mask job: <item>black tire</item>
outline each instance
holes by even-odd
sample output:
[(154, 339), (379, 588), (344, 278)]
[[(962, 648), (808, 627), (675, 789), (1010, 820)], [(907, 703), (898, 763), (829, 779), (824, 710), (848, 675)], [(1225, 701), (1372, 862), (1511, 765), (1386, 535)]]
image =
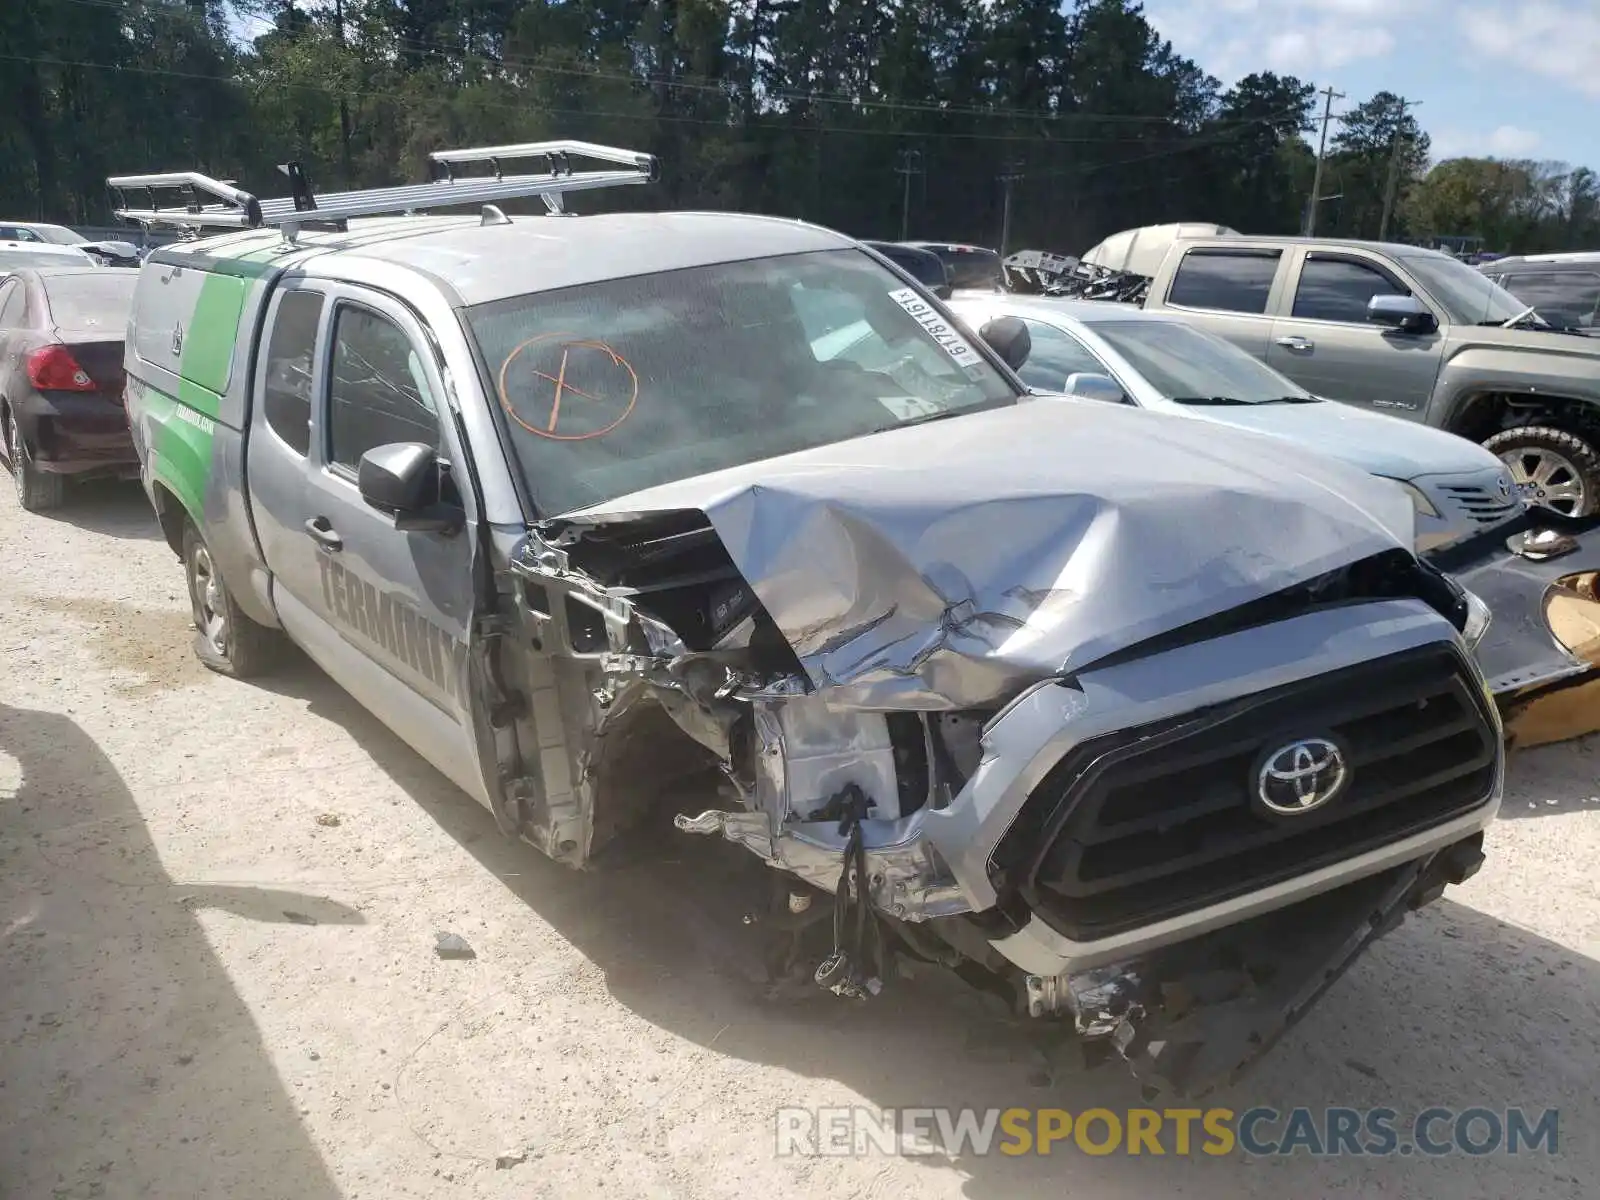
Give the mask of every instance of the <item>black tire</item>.
[[(1535, 504), (1568, 516), (1588, 516), (1600, 509), (1600, 450), (1586, 437), (1557, 428), (1545, 426), (1526, 426), (1501, 431), (1482, 443), (1511, 468), (1516, 484), (1537, 489), (1529, 496)], [(1535, 464), (1544, 471), (1542, 480), (1535, 480)]]
[(34, 461), (9, 406), (3, 412), (3, 434), (6, 454), (19, 504), (25, 511), (37, 513), (50, 511), (61, 507), (65, 496), (65, 481), (62, 476), (40, 471)]
[(277, 631), (256, 623), (240, 610), (217, 569), (208, 546), (191, 523), (186, 522), (182, 539), (183, 560), (196, 632), (195, 653), (208, 668), (232, 678), (247, 679), (267, 673), (282, 658), (283, 642)]

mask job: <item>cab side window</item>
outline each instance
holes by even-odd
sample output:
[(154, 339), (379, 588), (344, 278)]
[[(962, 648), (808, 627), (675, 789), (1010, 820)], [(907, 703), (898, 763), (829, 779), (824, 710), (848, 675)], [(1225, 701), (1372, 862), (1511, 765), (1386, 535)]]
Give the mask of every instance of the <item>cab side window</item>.
[(1411, 295), (1410, 290), (1376, 266), (1348, 259), (1308, 256), (1302, 267), (1291, 314), (1297, 318), (1360, 324), (1366, 323), (1368, 302), (1376, 295)]
[(427, 394), (426, 375), (407, 335), (393, 322), (365, 308), (346, 304), (336, 313), (333, 337), (333, 357), (328, 397), (328, 462), (355, 473), (362, 455), (371, 448), (394, 443), (421, 442), (437, 450), (441, 440), (439, 423), (432, 397)]
[(279, 301), (267, 348), (262, 401), (265, 418), (272, 431), (299, 455), (308, 455), (310, 446), (310, 419), (314, 354), (317, 329), (324, 298), (321, 293), (308, 290), (293, 290), (284, 293)]
[(1171, 305), (1244, 314), (1265, 314), (1282, 252), (1274, 250), (1194, 249), (1185, 254), (1168, 292), (1168, 301)]
[(1073, 336), (1052, 326), (1030, 319), (1024, 319), (1030, 334), (1032, 347), (1027, 361), (1017, 373), (1028, 386), (1044, 392), (1057, 393), (1062, 392), (1069, 376), (1076, 373), (1110, 374), (1106, 367)]

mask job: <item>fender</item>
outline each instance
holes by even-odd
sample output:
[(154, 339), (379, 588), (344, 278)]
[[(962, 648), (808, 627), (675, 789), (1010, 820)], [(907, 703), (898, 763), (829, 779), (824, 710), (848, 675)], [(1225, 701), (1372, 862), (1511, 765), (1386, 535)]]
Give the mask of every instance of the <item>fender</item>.
[(1567, 345), (1553, 335), (1548, 335), (1553, 344), (1548, 348), (1488, 344), (1477, 340), (1458, 346), (1452, 336), (1428, 409), (1427, 423), (1446, 429), (1456, 429), (1468, 401), (1487, 392), (1560, 402), (1600, 405), (1600, 354)]

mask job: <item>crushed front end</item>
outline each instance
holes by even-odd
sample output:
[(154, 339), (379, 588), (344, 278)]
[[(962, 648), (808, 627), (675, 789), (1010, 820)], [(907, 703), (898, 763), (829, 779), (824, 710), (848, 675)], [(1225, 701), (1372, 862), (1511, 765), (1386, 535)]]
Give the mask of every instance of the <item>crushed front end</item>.
[[(1248, 443), (1217, 440), (1196, 457), (1181, 423), (1130, 427), (1131, 442), (1169, 483), (1160, 495), (1131, 488), (1114, 469), (1071, 489), (1059, 454), (1019, 455), (1014, 437), (984, 463), (983, 416), (901, 435), (913, 472), (884, 469), (881, 450), (851, 445), (649, 494), (535, 528), (509, 555), (510, 614), (501, 655), (497, 692), (532, 700), (502, 709), (503, 826), (564, 862), (588, 864), (625, 836), (653, 795), (712, 770), (725, 801), (708, 803), (708, 787), (678, 789), (677, 831), (721, 836), (777, 869), (765, 918), (775, 935), (769, 968), (853, 998), (871, 996), (894, 978), (900, 959), (936, 963), (1121, 1056), (1152, 1086), (1197, 1095), (1255, 1059), (1377, 935), (1474, 869), (1503, 785), (1502, 733), (1495, 707), (1460, 633), (1468, 621), (1462, 591), (1416, 562), (1406, 533), (1335, 497), (1364, 478), (1306, 479), (1304, 492), (1248, 461)], [(1078, 419), (1010, 413), (995, 423)]]

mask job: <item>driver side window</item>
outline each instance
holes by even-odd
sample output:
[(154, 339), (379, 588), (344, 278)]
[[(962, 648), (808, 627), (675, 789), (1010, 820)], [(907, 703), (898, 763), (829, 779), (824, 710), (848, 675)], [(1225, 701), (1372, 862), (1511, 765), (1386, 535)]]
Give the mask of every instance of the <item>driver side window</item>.
[(391, 321), (366, 308), (343, 304), (335, 316), (332, 366), (327, 396), (328, 463), (354, 473), (366, 450), (393, 443), (421, 442), (437, 450), (442, 440), (435, 406), (427, 388), (427, 377), (406, 333)]
[(1367, 321), (1369, 301), (1376, 295), (1410, 295), (1410, 289), (1373, 264), (1347, 259), (1311, 255), (1303, 264), (1293, 303), (1292, 316), (1296, 318), (1364, 325)]
[(1076, 373), (1090, 373), (1110, 375), (1109, 369), (1073, 336), (1053, 326), (1031, 319), (1023, 319), (1031, 335), (1032, 350), (1018, 375), (1030, 388), (1049, 393), (1061, 393), (1069, 376)]

